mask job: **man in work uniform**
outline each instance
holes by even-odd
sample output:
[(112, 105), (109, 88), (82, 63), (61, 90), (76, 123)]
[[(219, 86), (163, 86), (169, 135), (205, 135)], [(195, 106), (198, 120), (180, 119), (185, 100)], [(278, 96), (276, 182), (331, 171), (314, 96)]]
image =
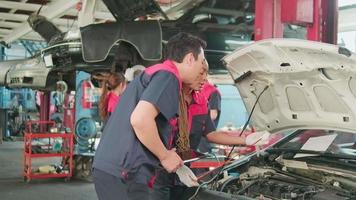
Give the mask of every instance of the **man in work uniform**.
[(160, 64), (155, 65), (148, 68), (131, 82), (127, 87), (120, 100), (120, 104), (116, 108), (106, 125), (97, 150), (95, 156), (93, 166), (93, 176), (97, 195), (100, 200), (115, 199), (149, 199), (150, 191), (148, 187), (155, 169), (165, 170), (170, 173), (174, 172), (184, 164), (181, 159), (172, 147), (176, 127), (175, 122), (179, 112), (179, 99), (182, 83), (186, 83), (192, 85), (199, 85), (200, 77), (206, 73), (207, 69), (203, 48), (206, 46), (205, 42), (196, 37), (184, 33), (180, 33), (169, 40), (166, 47), (167, 51), (167, 60)]

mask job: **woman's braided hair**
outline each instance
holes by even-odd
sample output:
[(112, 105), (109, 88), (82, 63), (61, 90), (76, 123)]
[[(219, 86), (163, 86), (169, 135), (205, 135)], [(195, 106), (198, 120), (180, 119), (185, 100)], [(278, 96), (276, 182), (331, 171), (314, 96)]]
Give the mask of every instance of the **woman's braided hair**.
[(178, 120), (179, 136), (176, 143), (178, 152), (183, 152), (189, 150), (190, 148), (189, 132), (188, 127), (188, 114), (187, 107), (188, 107), (184, 97), (183, 90), (181, 90), (179, 100), (179, 116)]

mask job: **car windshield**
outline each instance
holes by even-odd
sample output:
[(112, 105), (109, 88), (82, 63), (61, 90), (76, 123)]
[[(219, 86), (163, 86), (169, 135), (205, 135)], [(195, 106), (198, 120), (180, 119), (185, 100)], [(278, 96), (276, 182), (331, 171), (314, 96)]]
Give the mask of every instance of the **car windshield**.
[[(352, 156), (356, 156), (356, 132), (347, 132), (335, 130), (313, 129), (307, 129), (305, 130), (301, 130), (297, 131), (279, 145), (278, 144), (278, 148), (282, 149), (299, 150), (315, 151), (316, 152), (332, 154)], [(301, 157), (303, 155), (298, 155)]]

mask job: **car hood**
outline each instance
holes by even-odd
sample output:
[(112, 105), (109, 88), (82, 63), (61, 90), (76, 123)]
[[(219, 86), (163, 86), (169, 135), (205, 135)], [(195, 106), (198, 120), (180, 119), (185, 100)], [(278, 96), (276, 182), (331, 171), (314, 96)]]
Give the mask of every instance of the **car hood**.
[(251, 45), (236, 50), (222, 59), (234, 80), (248, 111), (251, 112), (252, 108), (261, 92), (265, 89), (258, 102), (252, 117), (252, 123), (258, 130), (267, 130), (274, 132), (285, 129), (298, 128), (315, 128), (320, 127), (325, 128), (329, 127), (356, 131), (356, 55), (346, 49), (333, 45), (322, 43), (302, 40), (290, 39), (270, 39), (257, 42)]

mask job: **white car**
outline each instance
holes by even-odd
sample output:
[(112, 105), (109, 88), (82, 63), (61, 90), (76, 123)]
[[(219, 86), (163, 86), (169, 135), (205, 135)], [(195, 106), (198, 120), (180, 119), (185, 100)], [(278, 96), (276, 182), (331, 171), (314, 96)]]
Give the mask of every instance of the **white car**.
[[(235, 51), (223, 58), (226, 65), (245, 103), (247, 110), (252, 114), (251, 123), (259, 130), (266, 130), (272, 133), (281, 135), (281, 139), (273, 145), (262, 151), (225, 165), (223, 170), (215, 170), (221, 174), (207, 184), (202, 183), (197, 194), (197, 199), (326, 199), (356, 199), (356, 55), (345, 49), (333, 45), (309, 41), (290, 39), (271, 39), (258, 42)], [(195, 192), (197, 188), (193, 188), (191, 195)]]

